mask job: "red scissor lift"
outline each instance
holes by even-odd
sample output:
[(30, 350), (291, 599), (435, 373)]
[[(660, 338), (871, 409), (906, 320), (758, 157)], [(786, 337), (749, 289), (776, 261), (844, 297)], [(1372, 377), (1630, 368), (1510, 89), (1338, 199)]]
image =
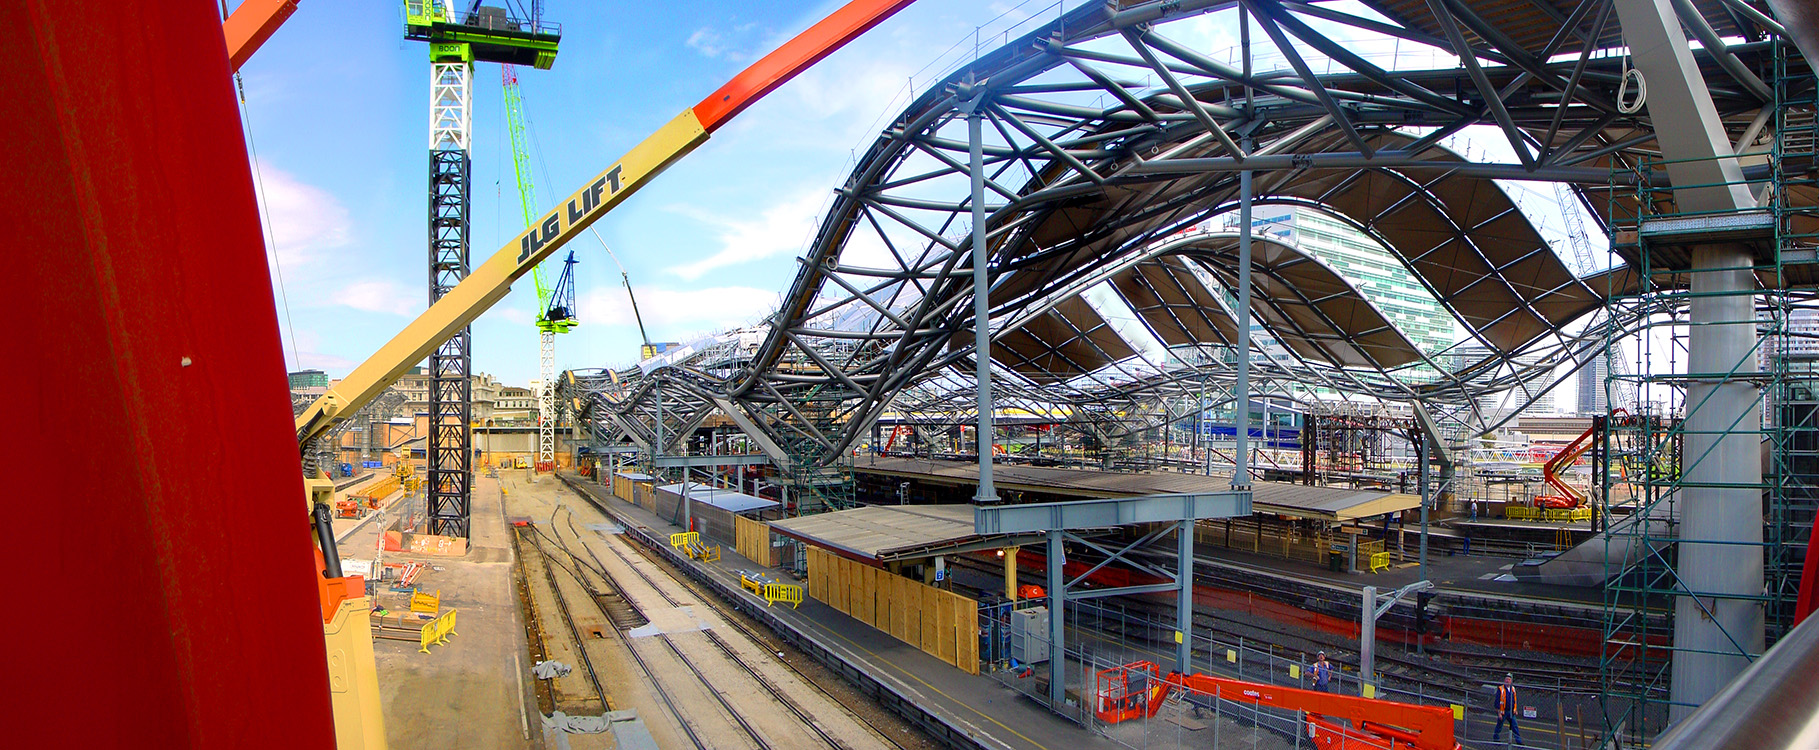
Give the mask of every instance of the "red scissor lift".
[(1185, 675), (1172, 671), (1164, 675), (1155, 662), (1139, 661), (1099, 671), (1095, 677), (1095, 717), (1107, 724), (1154, 716), (1172, 691), (1185, 691), (1191, 703), (1195, 698), (1228, 701), (1296, 712), (1302, 717), (1302, 730), (1315, 748), (1330, 748), (1334, 750), (1391, 750), (1399, 747), (1414, 750), (1460, 750), (1454, 738), (1454, 716), (1451, 709), (1248, 682), (1202, 674)]

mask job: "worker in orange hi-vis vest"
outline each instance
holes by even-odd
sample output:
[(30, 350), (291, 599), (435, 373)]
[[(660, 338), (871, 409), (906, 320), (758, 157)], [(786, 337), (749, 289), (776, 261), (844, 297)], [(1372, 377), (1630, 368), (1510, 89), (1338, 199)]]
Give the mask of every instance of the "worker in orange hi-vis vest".
[(1497, 687), (1497, 702), (1498, 720), (1493, 733), (1493, 742), (1498, 741), (1503, 725), (1507, 721), (1512, 733), (1514, 741), (1519, 745), (1523, 744), (1519, 728), (1516, 723), (1517, 701), (1516, 690), (1513, 684), (1513, 675), (1506, 673), (1503, 683)]
[(1312, 668), (1312, 674), (1314, 689), (1323, 692), (1334, 692), (1331, 682), (1332, 672), (1332, 665), (1328, 662), (1325, 651), (1319, 651), (1315, 662)]

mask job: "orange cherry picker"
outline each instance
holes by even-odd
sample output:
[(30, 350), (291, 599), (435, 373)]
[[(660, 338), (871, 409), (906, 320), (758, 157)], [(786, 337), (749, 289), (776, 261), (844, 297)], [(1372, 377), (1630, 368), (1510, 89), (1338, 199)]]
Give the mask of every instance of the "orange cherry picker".
[(1198, 673), (1187, 676), (1175, 671), (1163, 675), (1155, 662), (1140, 661), (1097, 672), (1095, 679), (1095, 717), (1108, 725), (1155, 715), (1172, 693), (1179, 691), (1189, 703), (1221, 700), (1295, 712), (1303, 718), (1300, 730), (1315, 748), (1345, 748), (1349, 750), (1408, 748), (1415, 750), (1460, 750), (1454, 734), (1454, 715), (1451, 709), (1256, 683)]

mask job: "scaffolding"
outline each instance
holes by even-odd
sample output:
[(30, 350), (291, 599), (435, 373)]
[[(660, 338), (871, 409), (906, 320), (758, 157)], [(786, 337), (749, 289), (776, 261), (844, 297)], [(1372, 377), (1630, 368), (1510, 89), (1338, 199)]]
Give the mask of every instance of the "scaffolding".
[[(1611, 419), (1595, 462), (1605, 563), (1603, 676), (1606, 745), (1645, 743), (1692, 705), (1671, 690), (1676, 660), (1692, 665), (1754, 659), (1792, 626), (1791, 614), (1819, 483), (1819, 364), (1789, 326), (1790, 312), (1810, 304), (1816, 276), (1813, 207), (1814, 97), (1805, 63), (1784, 46), (1778, 55), (1771, 147), (1766, 153), (1740, 149), (1749, 193), (1763, 197), (1758, 207), (1719, 212), (1685, 211), (1675, 204), (1673, 190), (1687, 185), (1662, 186), (1652, 179), (1676, 162), (1661, 159), (1614, 165), (1610, 204), (1611, 246), (1635, 272), (1630, 286), (1614, 273), (1607, 294), (1607, 395), (1634, 391), (1641, 405), (1631, 419)], [(1688, 344), (1702, 326), (1750, 325), (1747, 319), (1696, 320), (1688, 311), (1697, 303), (1748, 297), (1757, 341), (1750, 353), (1723, 372), (1696, 372)], [(1687, 516), (1709, 511), (1687, 504), (1692, 492), (1711, 502), (1760, 494), (1763, 512), (1760, 538), (1708, 538)], [(1721, 443), (1750, 437), (1762, 446), (1763, 470), (1760, 482), (1714, 481), (1699, 467), (1721, 453)], [(1761, 555), (1763, 583), (1759, 591), (1718, 590), (1700, 585), (1701, 560)], [(1703, 274), (1732, 274), (1741, 269), (1694, 266), (1695, 247), (1749, 247), (1755, 285), (1734, 289)], [(1758, 388), (1763, 402), (1734, 414), (1714, 410), (1718, 389), (1736, 385)], [(1702, 642), (1676, 634), (1676, 617), (1708, 620), (1722, 637)], [(1761, 633), (1747, 614), (1761, 607)], [(1627, 340), (1635, 351), (1624, 370)]]
[(1419, 427), (1412, 417), (1393, 415), (1385, 405), (1343, 402), (1335, 404), (1321, 404), (1307, 410), (1301, 441), (1301, 475), (1303, 483), (1312, 486), (1397, 487), (1403, 470), (1412, 465), (1412, 461), (1397, 458), (1391, 448), (1398, 441), (1414, 444)]

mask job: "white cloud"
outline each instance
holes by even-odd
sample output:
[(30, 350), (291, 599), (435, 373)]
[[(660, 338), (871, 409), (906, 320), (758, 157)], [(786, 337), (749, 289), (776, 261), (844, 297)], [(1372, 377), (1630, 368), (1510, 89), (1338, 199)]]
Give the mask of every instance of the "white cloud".
[(335, 195), (300, 180), (287, 172), (260, 161), (254, 165), (258, 171), (255, 183), (265, 224), (279, 261), (287, 268), (311, 261), (322, 251), (347, 245), (353, 232), (348, 210)]
[(285, 363), (287, 368), (294, 367), (298, 369), (322, 369), (338, 376), (353, 369), (358, 363), (351, 359), (321, 352), (322, 343), (320, 335), (313, 331), (305, 329), (296, 332), (296, 340), (285, 340)]
[(815, 232), (819, 213), (828, 199), (828, 193), (820, 188), (800, 191), (763, 209), (752, 219), (738, 219), (694, 206), (671, 206), (671, 210), (712, 226), (721, 249), (704, 259), (671, 267), (669, 271), (687, 280), (695, 280), (713, 269), (759, 260), (802, 249)]
[[(775, 310), (780, 294), (775, 290), (741, 286), (731, 286), (691, 289), (652, 288), (639, 286), (634, 288), (644, 323), (654, 340), (678, 340), (692, 333), (718, 330), (752, 323)], [(636, 325), (631, 306), (623, 286), (605, 286), (588, 291), (578, 299), (579, 316), (583, 326), (595, 331), (608, 326), (628, 326)]]
[(422, 310), (426, 302), (425, 292), (420, 289), (408, 289), (394, 281), (386, 279), (370, 280), (354, 281), (333, 292), (330, 298), (330, 302), (364, 311), (386, 313), (401, 316), (413, 316)]
[(701, 27), (691, 34), (684, 44), (710, 59), (724, 59), (735, 62), (750, 59), (753, 55), (739, 47), (748, 47), (754, 36), (752, 32), (758, 28), (753, 22), (734, 26), (724, 32), (708, 27)]

